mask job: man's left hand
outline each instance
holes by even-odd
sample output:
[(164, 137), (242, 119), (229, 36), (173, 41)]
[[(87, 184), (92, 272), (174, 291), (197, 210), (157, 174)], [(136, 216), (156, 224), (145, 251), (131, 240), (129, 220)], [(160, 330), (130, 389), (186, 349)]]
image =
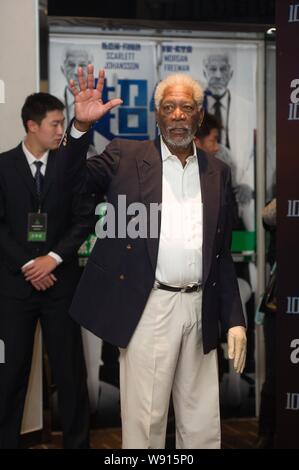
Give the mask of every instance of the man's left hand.
[(246, 335), (246, 329), (242, 326), (236, 326), (228, 329), (228, 340), (227, 338), (228, 346), (228, 355), (229, 359), (234, 359), (234, 368), (237, 373), (242, 373), (244, 369), (246, 357), (246, 342), (247, 344)]
[(75, 121), (74, 123), (76, 128), (81, 131), (86, 131), (93, 122), (100, 119), (113, 108), (123, 103), (122, 99), (116, 98), (112, 99), (104, 104), (102, 100), (102, 94), (104, 86), (105, 74), (104, 68), (100, 70), (96, 87), (94, 87), (94, 69), (92, 64), (88, 64), (87, 69), (87, 78), (84, 77), (84, 73), (82, 67), (79, 67), (77, 72), (79, 84), (79, 91), (74, 80), (70, 79), (70, 88), (75, 98)]
[(37, 282), (39, 281), (49, 274), (55, 269), (57, 265), (57, 261), (53, 257), (49, 255), (39, 257), (35, 258), (33, 262), (26, 267), (21, 269), (25, 277), (26, 281), (30, 281)]

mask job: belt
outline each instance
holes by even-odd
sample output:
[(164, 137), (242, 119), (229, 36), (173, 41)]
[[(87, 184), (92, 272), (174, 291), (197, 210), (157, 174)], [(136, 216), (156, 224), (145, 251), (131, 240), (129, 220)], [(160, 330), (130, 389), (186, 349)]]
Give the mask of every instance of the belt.
[(183, 287), (175, 287), (166, 285), (157, 281), (156, 280), (154, 287), (154, 288), (174, 292), (190, 293), (193, 292), (199, 292), (202, 286), (201, 284), (188, 285)]

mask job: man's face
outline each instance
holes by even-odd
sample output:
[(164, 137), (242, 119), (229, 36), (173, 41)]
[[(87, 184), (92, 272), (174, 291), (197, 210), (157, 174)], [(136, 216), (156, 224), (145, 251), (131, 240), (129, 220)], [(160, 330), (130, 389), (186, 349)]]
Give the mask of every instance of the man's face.
[(158, 110), (156, 110), (156, 119), (165, 142), (172, 148), (187, 148), (192, 141), (198, 125), (202, 118), (202, 110), (198, 110), (198, 106), (193, 97), (192, 89), (183, 85), (174, 85), (166, 88)]
[(79, 50), (77, 51), (72, 51), (71, 53), (67, 54), (67, 56), (64, 62), (64, 72), (68, 82), (69, 82), (70, 78), (74, 80), (77, 86), (78, 86), (78, 77), (77, 73), (78, 67), (83, 67), (85, 73), (89, 62), (88, 61), (88, 55), (85, 51), (81, 51)]
[(219, 148), (218, 139), (219, 135), (219, 131), (215, 128), (216, 129), (211, 129), (210, 133), (205, 137), (200, 138), (196, 137), (195, 139), (195, 143), (197, 147), (201, 149), (205, 152), (210, 155), (214, 155), (218, 152)]
[(44, 151), (50, 150), (54, 150), (58, 148), (64, 132), (64, 120), (65, 120), (63, 112), (58, 110), (49, 111), (41, 122), (40, 124), (33, 121), (28, 121), (28, 127), (31, 133), (34, 137), (36, 142), (40, 147)]
[(204, 75), (208, 83), (208, 88), (216, 95), (222, 95), (226, 90), (229, 82), (233, 74), (227, 57), (222, 55), (210, 55), (205, 64), (204, 71)]

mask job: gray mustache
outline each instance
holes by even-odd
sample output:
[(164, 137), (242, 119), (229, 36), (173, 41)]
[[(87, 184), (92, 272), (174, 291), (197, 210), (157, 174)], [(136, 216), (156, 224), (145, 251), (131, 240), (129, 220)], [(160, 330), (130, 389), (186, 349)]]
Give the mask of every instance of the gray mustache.
[(186, 130), (190, 130), (190, 127), (188, 126), (174, 126), (170, 127), (167, 127), (168, 132), (169, 131), (172, 130), (181, 129)]

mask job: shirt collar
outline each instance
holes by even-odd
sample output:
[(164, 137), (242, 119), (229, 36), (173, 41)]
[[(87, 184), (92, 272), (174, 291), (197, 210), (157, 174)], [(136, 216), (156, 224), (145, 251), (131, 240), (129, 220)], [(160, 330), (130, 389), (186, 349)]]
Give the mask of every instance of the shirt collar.
[(28, 163), (29, 165), (30, 166), (34, 164), (34, 162), (38, 161), (42, 162), (46, 167), (47, 164), (48, 157), (49, 153), (49, 150), (44, 153), (41, 158), (37, 159), (27, 148), (25, 145), (24, 140), (22, 143), (22, 148), (25, 155)]
[[(177, 156), (171, 153), (163, 139), (162, 136), (160, 136), (161, 150), (162, 161), (164, 162), (166, 160), (170, 157), (173, 156)], [(197, 157), (197, 153), (196, 148), (194, 141), (193, 142), (193, 154), (189, 156), (188, 156), (187, 160), (191, 160), (192, 158)]]
[[(229, 94), (227, 89), (222, 96), (220, 98), (221, 105), (222, 107), (227, 108), (228, 104)], [(214, 95), (210, 94), (209, 96), (208, 94), (208, 98), (211, 102), (213, 106), (215, 102), (216, 104), (216, 99)]]

